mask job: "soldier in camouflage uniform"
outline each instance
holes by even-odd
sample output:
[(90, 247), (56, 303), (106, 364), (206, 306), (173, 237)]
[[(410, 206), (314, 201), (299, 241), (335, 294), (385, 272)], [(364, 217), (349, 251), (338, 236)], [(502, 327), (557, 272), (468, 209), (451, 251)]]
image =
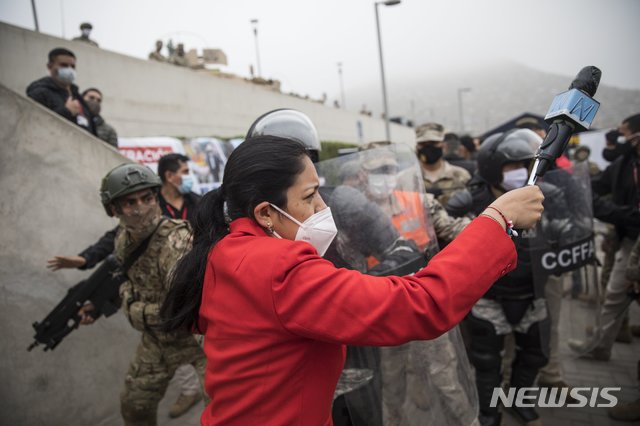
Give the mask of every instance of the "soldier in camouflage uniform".
[(161, 52), (163, 45), (163, 44), (162, 40), (157, 40), (156, 43), (156, 47), (155, 51), (151, 52), (148, 56), (149, 60), (155, 60), (161, 62), (165, 62), (168, 60), (167, 59)]
[(168, 60), (169, 63), (179, 66), (184, 66), (188, 68), (189, 64), (185, 55), (184, 47), (184, 43), (179, 43), (176, 49), (170, 56)]
[(425, 188), (427, 192), (433, 194), (442, 205), (447, 205), (449, 198), (454, 192), (465, 189), (467, 182), (471, 179), (471, 175), (464, 168), (452, 165), (443, 158), (444, 139), (445, 133), (443, 125), (435, 123), (426, 123), (416, 128), (416, 152), (421, 164), (422, 176)]
[(91, 39), (90, 38), (90, 34), (92, 30), (92, 26), (89, 22), (85, 22), (80, 25), (80, 27), (81, 35), (72, 39), (74, 41), (78, 41), (86, 43), (95, 47), (99, 47), (98, 43)]
[[(472, 372), (462, 342), (459, 329), (457, 327), (437, 339), (410, 343), (401, 346), (380, 348), (383, 385), (383, 416), (385, 425), (413, 425), (423, 424), (431, 419), (445, 425), (479, 425), (475, 408), (468, 400), (477, 398), (473, 381), (469, 382)], [(433, 195), (411, 191), (411, 176), (418, 176), (417, 166), (408, 168), (399, 173), (399, 165), (391, 145), (386, 148), (378, 143), (363, 147), (365, 151), (361, 154), (362, 182), (360, 186), (369, 199), (377, 204), (390, 218), (399, 233), (408, 239), (413, 239), (421, 250), (425, 251), (428, 258), (435, 254), (438, 245), (434, 237), (444, 244), (448, 243), (470, 223), (470, 218), (452, 218)], [(432, 226), (435, 235), (428, 235)], [(440, 412), (434, 406), (440, 406)], [(431, 224), (424, 224), (425, 219)]]
[[(170, 274), (178, 260), (190, 246), (190, 231), (188, 222), (163, 218), (157, 200), (157, 191), (161, 184), (160, 179), (148, 168), (140, 165), (124, 164), (115, 168), (104, 177), (101, 188), (102, 202), (108, 214), (119, 218), (120, 223), (115, 242), (115, 255), (123, 263), (140, 247), (146, 247), (127, 272), (128, 280), (120, 288), (123, 311), (132, 326), (143, 334), (126, 376), (124, 389), (121, 395), (121, 412), (126, 426), (156, 425), (157, 408), (176, 369), (182, 364), (191, 364), (197, 369), (202, 384), (206, 359), (202, 349), (191, 334), (185, 331), (166, 333), (159, 331), (159, 311), (168, 290)], [(88, 315), (83, 315), (83, 323), (90, 323)]]

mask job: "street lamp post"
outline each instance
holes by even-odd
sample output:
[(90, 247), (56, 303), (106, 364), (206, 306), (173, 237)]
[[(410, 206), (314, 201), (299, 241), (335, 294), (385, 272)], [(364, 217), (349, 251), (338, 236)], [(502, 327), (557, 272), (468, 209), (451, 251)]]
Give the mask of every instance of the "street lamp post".
[(39, 32), (39, 26), (38, 22), (37, 13), (36, 9), (35, 0), (31, 0), (32, 10), (34, 19), (35, 29), (36, 32)]
[(256, 61), (257, 69), (257, 77), (261, 77), (260, 57), (259, 55), (258, 34), (258, 19), (251, 19), (250, 21), (251, 25), (252, 23), (255, 40), (256, 53), (256, 57), (257, 63)]
[(341, 94), (341, 104), (343, 109), (346, 109), (345, 95), (344, 90), (343, 80), (342, 67), (342, 62), (338, 62), (337, 64), (339, 77)]
[(382, 86), (383, 102), (384, 113), (385, 129), (386, 139), (390, 141), (389, 115), (388, 108), (386, 86), (385, 79), (383, 58), (379, 17), (378, 7), (381, 3), (386, 6), (392, 6), (401, 3), (401, 0), (388, 0), (384, 1), (379, 1), (375, 2), (374, 6), (375, 12), (377, 33), (379, 52), (380, 65)]
[(458, 88), (458, 106), (459, 110), (460, 130), (463, 134), (465, 130), (463, 113), (462, 94), (471, 91), (471, 88)]

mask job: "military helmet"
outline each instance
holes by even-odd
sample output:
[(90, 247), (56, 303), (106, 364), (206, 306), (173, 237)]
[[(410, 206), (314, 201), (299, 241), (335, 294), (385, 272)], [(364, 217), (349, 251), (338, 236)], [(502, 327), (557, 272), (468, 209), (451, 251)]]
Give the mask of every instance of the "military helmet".
[(299, 142), (309, 151), (315, 151), (316, 155), (321, 150), (321, 146), (317, 131), (314, 125), (307, 115), (299, 111), (291, 109), (277, 109), (264, 114), (254, 121), (247, 133), (246, 138), (261, 136), (275, 136), (285, 138)]
[(80, 27), (81, 31), (83, 29), (92, 29), (92, 24), (88, 22), (84, 22), (82, 23), (81, 23)]
[(114, 200), (120, 197), (148, 188), (157, 188), (161, 186), (161, 180), (152, 170), (145, 166), (138, 164), (121, 164), (110, 171), (102, 180), (100, 191), (100, 195), (102, 203), (108, 215), (113, 216), (109, 207)]
[(536, 152), (543, 139), (530, 129), (514, 129), (509, 131), (492, 135), (485, 140), (480, 146), (477, 159), (478, 167), (478, 175), (491, 185), (497, 186), (502, 182), (503, 176), (502, 169), (504, 165), (508, 163), (529, 161), (534, 158)]

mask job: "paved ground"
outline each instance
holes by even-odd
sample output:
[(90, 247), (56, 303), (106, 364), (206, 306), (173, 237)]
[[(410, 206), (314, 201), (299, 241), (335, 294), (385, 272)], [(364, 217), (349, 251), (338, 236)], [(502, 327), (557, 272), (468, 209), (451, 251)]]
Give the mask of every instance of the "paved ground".
[[(611, 359), (607, 362), (576, 358), (566, 346), (566, 342), (561, 341), (561, 352), (566, 381), (572, 386), (597, 387), (622, 387), (620, 393), (616, 394), (620, 402), (632, 401), (640, 397), (637, 376), (637, 366), (640, 359), (640, 338), (636, 338), (631, 344), (615, 343)], [(606, 408), (566, 408), (543, 408), (537, 409), (545, 426), (596, 426), (631, 425), (631, 422), (614, 421), (608, 417)], [(631, 324), (640, 324), (640, 306), (634, 303), (630, 309)], [(514, 418), (507, 414), (505, 418), (507, 426), (520, 425)], [(561, 325), (561, 336), (566, 338), (567, 323)]]

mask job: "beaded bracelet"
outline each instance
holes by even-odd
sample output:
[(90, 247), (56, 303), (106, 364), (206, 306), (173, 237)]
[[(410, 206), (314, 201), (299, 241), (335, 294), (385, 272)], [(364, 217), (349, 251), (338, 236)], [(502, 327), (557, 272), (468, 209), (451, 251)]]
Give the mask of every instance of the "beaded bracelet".
[(511, 236), (518, 237), (518, 233), (517, 232), (514, 228), (513, 222), (512, 221), (507, 219), (503, 213), (498, 209), (492, 206), (488, 206), (487, 209), (491, 209), (496, 211), (501, 217), (505, 222), (507, 225), (507, 234)]

